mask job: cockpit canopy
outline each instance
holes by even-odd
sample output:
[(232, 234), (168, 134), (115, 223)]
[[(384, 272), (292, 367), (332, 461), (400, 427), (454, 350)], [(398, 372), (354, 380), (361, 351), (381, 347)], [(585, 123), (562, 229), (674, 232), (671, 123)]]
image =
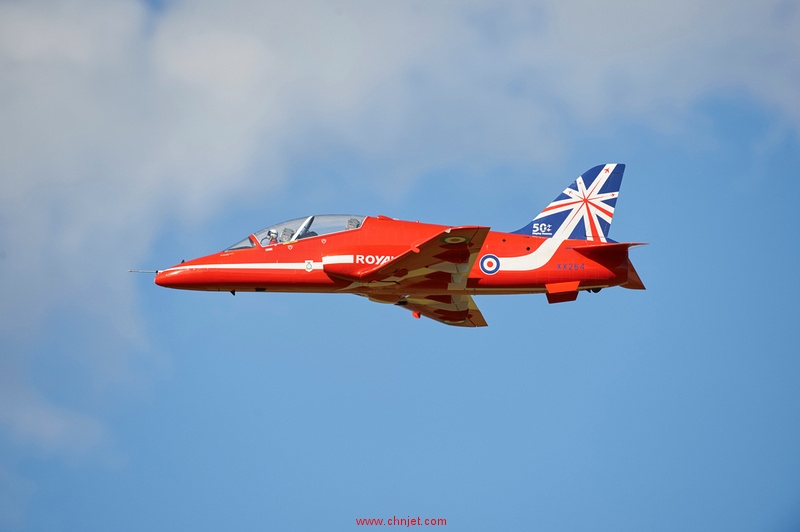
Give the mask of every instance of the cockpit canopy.
[[(366, 216), (354, 215), (315, 215), (292, 220), (273, 225), (254, 233), (255, 238), (262, 246), (266, 246), (298, 240), (311, 237), (359, 228)], [(224, 251), (232, 251), (241, 249), (252, 248), (255, 244), (252, 239), (248, 237), (228, 248)]]

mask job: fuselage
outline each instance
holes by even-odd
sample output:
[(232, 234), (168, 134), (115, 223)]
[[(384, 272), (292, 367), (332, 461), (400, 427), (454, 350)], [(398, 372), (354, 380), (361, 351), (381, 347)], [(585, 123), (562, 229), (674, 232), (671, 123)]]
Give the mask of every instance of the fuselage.
[(379, 299), (421, 294), (516, 294), (545, 292), (548, 285), (573, 282), (576, 290), (592, 290), (624, 284), (628, 281), (627, 253), (617, 258), (603, 255), (601, 259), (576, 251), (581, 247), (598, 244), (587, 240), (558, 240), (537, 236), (489, 231), (467, 274), (466, 283), (451, 283), (452, 272), (432, 271), (412, 282), (358, 282), (358, 272), (389, 263), (404, 253), (448, 230), (449, 226), (403, 221), (380, 216), (364, 218), (361, 227), (278, 243), (262, 243), (251, 234), (252, 247), (230, 249), (185, 262), (157, 273), (155, 283), (161, 286), (180, 289), (211, 291), (257, 292), (357, 293)]

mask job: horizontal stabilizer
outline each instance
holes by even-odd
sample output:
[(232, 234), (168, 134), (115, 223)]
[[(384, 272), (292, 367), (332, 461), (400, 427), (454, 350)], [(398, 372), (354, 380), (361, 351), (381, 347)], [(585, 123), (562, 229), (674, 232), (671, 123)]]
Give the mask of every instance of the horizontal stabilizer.
[(577, 246), (573, 248), (573, 250), (580, 253), (589, 258), (595, 258), (607, 256), (612, 256), (616, 254), (625, 253), (632, 247), (647, 245), (647, 243), (633, 242), (629, 243), (618, 243), (596, 244), (592, 244), (584, 246)]
[(617, 266), (623, 268), (627, 261), (627, 282), (620, 286), (630, 289), (644, 290), (645, 286), (641, 280), (628, 257), (628, 249), (635, 246), (648, 245), (645, 243), (610, 243), (608, 244), (591, 245), (574, 247), (574, 251), (578, 252), (590, 259), (602, 264)]

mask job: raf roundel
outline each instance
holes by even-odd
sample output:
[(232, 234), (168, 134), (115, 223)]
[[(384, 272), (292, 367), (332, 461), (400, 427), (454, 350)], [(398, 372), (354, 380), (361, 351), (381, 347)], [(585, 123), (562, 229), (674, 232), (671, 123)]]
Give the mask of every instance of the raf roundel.
[(492, 275), (498, 272), (500, 268), (500, 262), (497, 256), (491, 254), (487, 254), (481, 258), (479, 265), (482, 272), (488, 275)]
[(447, 236), (440, 239), (440, 241), (446, 244), (460, 244), (468, 241), (468, 238), (463, 236)]

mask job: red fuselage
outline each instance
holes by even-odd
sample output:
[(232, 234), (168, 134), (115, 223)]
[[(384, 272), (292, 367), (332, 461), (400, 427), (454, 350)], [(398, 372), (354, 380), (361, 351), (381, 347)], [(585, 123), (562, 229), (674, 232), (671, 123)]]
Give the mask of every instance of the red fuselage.
[[(478, 249), (459, 250), (455, 244), (451, 253), (477, 253), (477, 261), (473, 256), (465, 283), (454, 283), (451, 272), (435, 268), (422, 274), (408, 276), (401, 266), (394, 273), (394, 281), (360, 279), (360, 274), (389, 263), (452, 228), (446, 226), (396, 220), (381, 216), (365, 218), (360, 228), (264, 246), (253, 239), (253, 246), (246, 249), (228, 250), (185, 262), (157, 273), (155, 283), (168, 288), (210, 291), (263, 292), (358, 293), (389, 302), (411, 294), (511, 294), (548, 292), (548, 287), (557, 286), (570, 288), (569, 292), (623, 285), (630, 281), (627, 252), (579, 253), (581, 247), (598, 248), (597, 243), (584, 240), (563, 240), (551, 251), (544, 253), (540, 249), (549, 239), (541, 237), (489, 231)], [(533, 257), (538, 249), (540, 265), (531, 262), (526, 268), (525, 257)], [(491, 256), (498, 257), (499, 267), (495, 273)], [(518, 264), (513, 267), (503, 267), (513, 262)], [(490, 260), (481, 262), (488, 255)]]

